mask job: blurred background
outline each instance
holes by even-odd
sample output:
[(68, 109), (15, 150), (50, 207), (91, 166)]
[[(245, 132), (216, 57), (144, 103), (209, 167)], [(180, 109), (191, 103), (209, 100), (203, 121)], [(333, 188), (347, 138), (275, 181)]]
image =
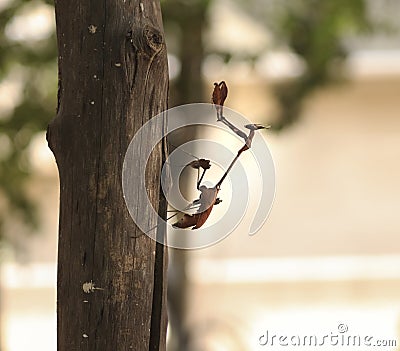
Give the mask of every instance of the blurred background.
[[(272, 124), (273, 130), (264, 134), (275, 160), (277, 189), (274, 207), (264, 227), (256, 236), (250, 237), (240, 228), (215, 246), (197, 251), (170, 250), (169, 294), (170, 308), (169, 350), (213, 351), (260, 350), (259, 338), (266, 333), (292, 335), (323, 335), (337, 332), (340, 322), (348, 326), (348, 335), (369, 335), (377, 339), (400, 339), (400, 64), (400, 3), (395, 0), (164, 0), (162, 4), (170, 67), (170, 107), (187, 102), (209, 102), (214, 81), (227, 80), (230, 92), (226, 105), (258, 123)], [(0, 269), (1, 273), (0, 310), (1, 350), (56, 350), (55, 292), (58, 209), (58, 179), (56, 166), (45, 140), (45, 127), (55, 115), (57, 83), (57, 61), (53, 1), (0, 0)]]

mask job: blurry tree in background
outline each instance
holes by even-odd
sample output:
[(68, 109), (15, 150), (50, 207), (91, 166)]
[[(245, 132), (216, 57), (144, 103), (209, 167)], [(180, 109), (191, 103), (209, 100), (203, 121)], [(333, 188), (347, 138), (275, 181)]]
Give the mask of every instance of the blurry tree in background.
[(192, 0), (188, 1), (172, 0), (161, 1), (163, 14), (167, 32), (168, 50), (175, 53), (179, 59), (181, 70), (179, 75), (173, 83), (173, 93), (171, 95), (170, 105), (178, 105), (186, 103), (202, 101), (203, 90), (202, 79), (202, 65), (205, 54), (205, 44), (203, 40), (203, 33), (207, 27), (207, 13), (211, 0)]
[[(210, 54), (217, 55), (227, 62), (237, 58), (253, 65), (261, 54), (276, 50), (285, 51), (297, 59), (300, 68), (297, 75), (274, 83), (272, 88), (275, 95), (279, 113), (274, 117), (273, 128), (280, 130), (299, 120), (303, 100), (319, 87), (335, 81), (340, 77), (341, 63), (348, 53), (344, 38), (353, 35), (370, 32), (378, 27), (370, 20), (370, 2), (366, 0), (232, 0), (231, 2), (256, 23), (264, 28), (272, 40), (254, 53), (232, 51), (229, 47), (214, 45), (205, 38), (206, 32), (209, 38), (216, 34), (208, 32), (209, 22), (213, 8), (221, 0), (161, 0), (168, 50), (177, 57), (180, 67), (180, 74), (170, 83), (170, 107), (191, 102), (209, 101), (209, 96), (204, 96), (202, 68), (204, 59)], [(53, 1), (33, 0), (0, 0), (0, 234), (2, 239), (6, 236), (2, 224), (7, 221), (11, 212), (13, 221), (17, 220), (35, 226), (34, 205), (25, 191), (25, 185), (31, 173), (29, 158), (29, 145), (36, 133), (43, 131), (55, 114), (57, 81), (56, 44), (53, 22), (49, 28), (46, 20), (39, 20), (44, 12), (53, 11)], [(173, 269), (179, 267), (176, 281), (180, 282), (174, 291), (181, 291), (174, 308), (179, 310), (178, 319), (184, 314), (185, 298), (184, 253)], [(215, 19), (223, 26), (225, 20), (223, 11), (213, 14)], [(224, 5), (230, 6), (227, 0)]]

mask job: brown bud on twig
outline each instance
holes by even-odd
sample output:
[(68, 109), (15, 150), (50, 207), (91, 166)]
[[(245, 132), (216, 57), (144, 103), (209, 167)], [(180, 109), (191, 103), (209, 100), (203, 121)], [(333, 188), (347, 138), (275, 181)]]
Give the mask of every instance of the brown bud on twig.
[(223, 106), (223, 105), (228, 93), (228, 90), (225, 82), (223, 81), (219, 82), (221, 83), (214, 83), (214, 90), (212, 96), (212, 100), (214, 104), (218, 105)]
[(200, 160), (196, 160), (189, 163), (188, 165), (195, 169), (203, 168), (204, 169), (209, 169), (211, 167), (210, 162), (210, 160), (202, 159), (198, 159)]

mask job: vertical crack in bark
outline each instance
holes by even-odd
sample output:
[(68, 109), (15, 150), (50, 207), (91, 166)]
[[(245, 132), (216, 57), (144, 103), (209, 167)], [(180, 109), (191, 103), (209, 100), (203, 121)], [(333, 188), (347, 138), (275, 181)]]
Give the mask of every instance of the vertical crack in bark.
[[(96, 246), (96, 239), (98, 231), (98, 219), (99, 193), (100, 181), (101, 183), (100, 174), (100, 170), (102, 150), (102, 133), (100, 133), (98, 153), (97, 160), (96, 188), (96, 193), (95, 197), (96, 201), (95, 206), (94, 231), (92, 234), (93, 236), (92, 257), (91, 272), (91, 279), (96, 281), (96, 277), (94, 277), (95, 261), (97, 247)], [(100, 114), (100, 129), (103, 125), (104, 99), (104, 92), (105, 70), (105, 42), (106, 32), (107, 10), (107, 0), (104, 0), (103, 4), (104, 8), (103, 26), (102, 37), (102, 45), (101, 43), (102, 51), (102, 61), (101, 84), (101, 89)], [(88, 314), (89, 326), (92, 318), (92, 304), (89, 309), (89, 316)], [(101, 322), (100, 318), (97, 324)]]

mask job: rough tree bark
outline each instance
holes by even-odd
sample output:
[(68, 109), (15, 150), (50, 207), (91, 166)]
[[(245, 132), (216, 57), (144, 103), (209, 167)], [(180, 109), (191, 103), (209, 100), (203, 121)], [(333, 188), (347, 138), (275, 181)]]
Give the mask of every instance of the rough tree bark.
[[(166, 246), (157, 244), (136, 227), (124, 203), (121, 176), (124, 155), (130, 141), (137, 130), (153, 116), (166, 109), (168, 84), (167, 59), (159, 3), (151, 0), (67, 0), (55, 2), (59, 56), (59, 90), (57, 115), (48, 128), (48, 143), (55, 156), (59, 170), (60, 184), (59, 250), (58, 257), (58, 351), (87, 350), (164, 350), (167, 320), (165, 300)], [(150, 199), (155, 209), (162, 213), (167, 209), (159, 191), (159, 174), (164, 156), (162, 146), (158, 145), (148, 163), (147, 184)]]

